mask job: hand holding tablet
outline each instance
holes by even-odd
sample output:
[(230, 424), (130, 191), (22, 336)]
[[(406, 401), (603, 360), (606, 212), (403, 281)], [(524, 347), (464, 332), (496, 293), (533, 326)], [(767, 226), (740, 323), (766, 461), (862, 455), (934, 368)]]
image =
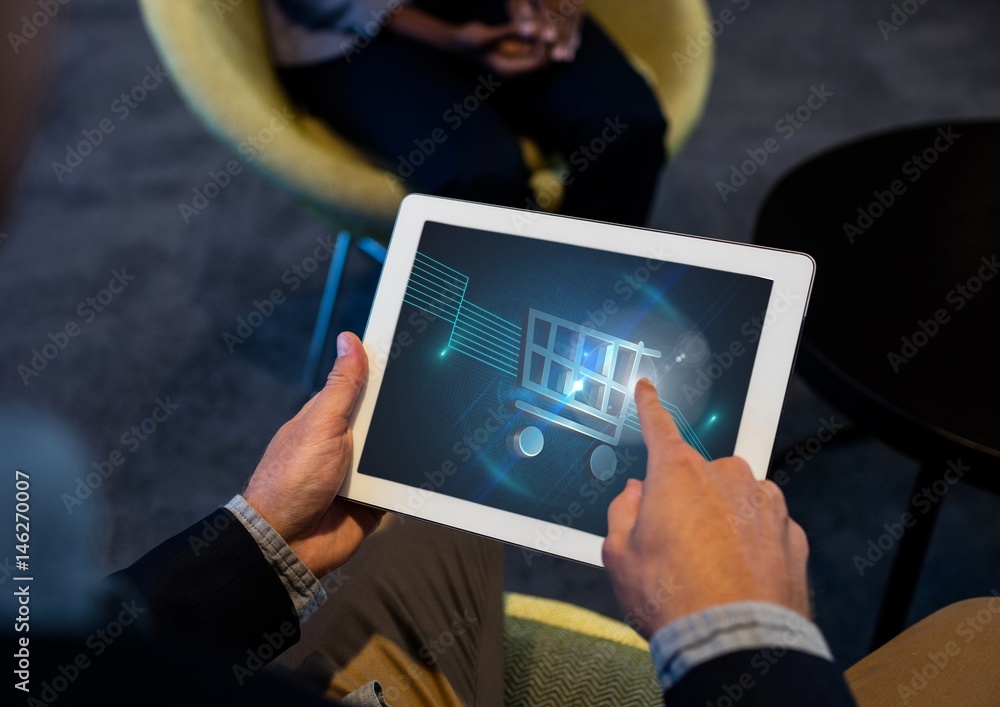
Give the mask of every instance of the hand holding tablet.
[(370, 378), (353, 415), (356, 453), (341, 496), (517, 544), (527, 553), (547, 552), (599, 565), (609, 505), (631, 479), (643, 479), (648, 461), (632, 391), (639, 377), (653, 381), (682, 438), (706, 460), (739, 454), (759, 480), (764, 477), (811, 287), (814, 266), (808, 255), (424, 196), (410, 196), (401, 206), (364, 341), (370, 360)]

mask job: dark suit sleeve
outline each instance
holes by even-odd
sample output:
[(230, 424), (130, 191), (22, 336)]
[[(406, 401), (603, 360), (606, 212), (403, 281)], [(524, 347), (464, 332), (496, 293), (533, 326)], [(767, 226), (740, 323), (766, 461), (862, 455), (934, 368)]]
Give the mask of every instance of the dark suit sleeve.
[(855, 707), (856, 703), (847, 686), (842, 674), (832, 662), (803, 652), (777, 647), (728, 653), (694, 667), (674, 686), (664, 694), (665, 707), (702, 707), (706, 705), (752, 707)]
[(299, 621), (287, 591), (249, 532), (229, 510), (220, 509), (151, 550), (134, 564), (106, 579), (114, 596), (106, 607), (112, 612), (111, 622), (96, 618), (103, 632), (93, 633), (83, 645), (79, 637), (52, 637), (38, 652), (39, 679), (73, 683), (59, 703), (103, 706), (108, 707), (143, 705), (262, 705), (331, 706), (329, 702), (313, 690), (262, 670), (265, 663), (299, 640)]
[[(141, 620), (157, 634), (176, 635), (197, 635), (229, 648), (233, 657), (245, 656), (247, 650), (273, 657), (299, 640), (299, 621), (288, 593), (250, 534), (230, 511), (219, 509), (194, 525), (162, 543), (130, 566), (109, 578), (118, 594), (131, 594), (144, 609)], [(274, 650), (258, 650), (268, 643)]]

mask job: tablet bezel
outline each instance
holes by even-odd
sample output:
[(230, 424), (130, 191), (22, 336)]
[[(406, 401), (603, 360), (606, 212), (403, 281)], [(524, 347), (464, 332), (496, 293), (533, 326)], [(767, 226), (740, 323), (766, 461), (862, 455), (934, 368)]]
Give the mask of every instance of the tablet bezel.
[(340, 491), (341, 497), (511, 543), (535, 552), (553, 554), (600, 567), (602, 537), (552, 522), (526, 516), (357, 472), (386, 366), (402, 345), (396, 338), (398, 321), (424, 224), (430, 221), (506, 234), (514, 238), (537, 239), (765, 278), (773, 282), (735, 446), (735, 454), (746, 460), (757, 479), (765, 478), (814, 277), (815, 262), (809, 255), (758, 246), (442, 198), (415, 194), (407, 196), (400, 206), (363, 341), (369, 358), (369, 380), (362, 391), (351, 418), (355, 446), (351, 469)]

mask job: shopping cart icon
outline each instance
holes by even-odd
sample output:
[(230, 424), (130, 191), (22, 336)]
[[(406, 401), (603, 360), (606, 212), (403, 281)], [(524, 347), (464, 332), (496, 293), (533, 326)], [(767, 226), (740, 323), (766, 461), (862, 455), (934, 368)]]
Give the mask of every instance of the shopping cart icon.
[[(595, 440), (599, 443), (590, 452), (590, 471), (597, 478), (605, 481), (614, 475), (618, 460), (612, 447), (618, 445), (643, 357), (660, 358), (660, 352), (579, 324), (529, 308), (524, 333), (524, 348), (521, 363), (521, 387), (538, 395), (539, 405), (523, 400), (515, 400), (514, 407), (529, 415)], [(540, 453), (545, 438), (537, 426), (528, 426), (516, 431), (511, 447), (518, 456), (531, 457)]]

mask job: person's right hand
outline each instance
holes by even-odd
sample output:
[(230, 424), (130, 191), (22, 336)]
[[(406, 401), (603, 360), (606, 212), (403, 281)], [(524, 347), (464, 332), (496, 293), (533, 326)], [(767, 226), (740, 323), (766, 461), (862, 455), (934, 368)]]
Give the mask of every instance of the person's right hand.
[(549, 58), (555, 62), (570, 62), (574, 60), (581, 41), (582, 22), (584, 13), (582, 6), (584, 0), (538, 0), (539, 21), (543, 24), (542, 36), (549, 46)]
[(503, 77), (510, 78), (530, 73), (543, 68), (549, 64), (548, 51), (546, 45), (536, 41), (525, 40), (517, 37), (503, 39), (493, 45), (481, 56), (488, 67)]
[(513, 21), (500, 25), (489, 25), (474, 21), (454, 27), (452, 41), (455, 50), (474, 57), (500, 76), (509, 78), (531, 72), (543, 67), (548, 63), (547, 47), (529, 34), (523, 25)]
[(475, 20), (456, 26), (453, 32), (453, 38), (456, 50), (470, 52), (486, 52), (494, 45), (505, 39), (518, 36), (518, 27), (513, 21), (500, 25), (489, 25)]
[(784, 606), (808, 617), (809, 608), (806, 572), (808, 545), (803, 529), (789, 517), (783, 494), (774, 482), (755, 480), (746, 462), (736, 456), (708, 462), (683, 440), (670, 414), (660, 404), (655, 386), (643, 378), (636, 386), (635, 399), (648, 456), (646, 478), (642, 482), (632, 479), (608, 509), (609, 532), (603, 547), (603, 558), (621, 607), (633, 617), (638, 631), (647, 639), (672, 620), (721, 604), (745, 601), (765, 601)]
[(568, 63), (574, 60), (581, 40), (582, 21), (584, 14), (583, 6), (584, 0), (508, 0), (508, 13), (523, 38), (530, 38), (544, 46), (547, 61)]

